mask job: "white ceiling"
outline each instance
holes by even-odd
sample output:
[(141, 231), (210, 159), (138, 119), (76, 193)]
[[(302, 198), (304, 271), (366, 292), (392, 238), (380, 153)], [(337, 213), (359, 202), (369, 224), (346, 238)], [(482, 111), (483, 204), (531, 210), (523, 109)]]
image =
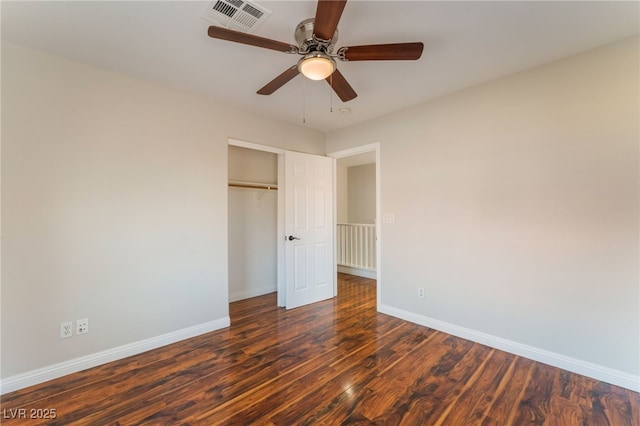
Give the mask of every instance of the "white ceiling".
[[(270, 96), (256, 95), (257, 90), (297, 61), (298, 56), (209, 38), (207, 34), (208, 23), (201, 18), (201, 13), (211, 2), (177, 1), (88, 1), (2, 2), (2, 37), (10, 41), (165, 85), (200, 93), (220, 101), (301, 125), (304, 116), (308, 127), (329, 131), (367, 120), (449, 93), (637, 34), (639, 30), (639, 3), (603, 1), (468, 2), (452, 1), (366, 1), (350, 0), (340, 20), (338, 47), (351, 45), (422, 41), (426, 47), (419, 61), (395, 61), (338, 63), (338, 67), (360, 96), (344, 105), (323, 81), (314, 82), (299, 76)], [(273, 13), (257, 31), (256, 35), (294, 44), (293, 33), (297, 22), (315, 15), (315, 1), (255, 1)], [(338, 112), (341, 107), (350, 107), (351, 114)]]

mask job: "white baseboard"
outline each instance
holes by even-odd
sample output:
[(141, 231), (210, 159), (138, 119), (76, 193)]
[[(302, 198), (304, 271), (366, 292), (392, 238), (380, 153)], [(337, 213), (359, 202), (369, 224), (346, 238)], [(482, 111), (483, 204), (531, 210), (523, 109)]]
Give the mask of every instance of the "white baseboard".
[(640, 377), (635, 375), (541, 349), (466, 328), (393, 307), (381, 303), (378, 307), (379, 312), (399, 318), (443, 332), (497, 349), (507, 352), (591, 378), (638, 392), (640, 392)]
[(377, 274), (375, 270), (364, 269), (360, 268), (341, 265), (337, 265), (337, 271), (340, 272), (371, 279), (377, 279)]
[(136, 342), (77, 358), (9, 377), (0, 381), (0, 394), (8, 393), (90, 368), (167, 345), (226, 327), (230, 326), (230, 319), (228, 316), (223, 318)]
[(275, 284), (271, 286), (266, 286), (254, 289), (239, 292), (231, 293), (229, 295), (229, 302), (233, 302), (250, 298), (260, 296), (266, 294), (272, 293), (278, 291)]

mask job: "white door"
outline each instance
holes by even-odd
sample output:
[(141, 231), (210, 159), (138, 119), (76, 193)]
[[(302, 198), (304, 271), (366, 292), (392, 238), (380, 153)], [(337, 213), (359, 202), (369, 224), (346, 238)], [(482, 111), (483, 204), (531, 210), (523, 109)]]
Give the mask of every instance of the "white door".
[(334, 248), (333, 215), (333, 159), (326, 157), (287, 151), (284, 156), (285, 164), (285, 258), (286, 291), (286, 308), (290, 309), (333, 297)]

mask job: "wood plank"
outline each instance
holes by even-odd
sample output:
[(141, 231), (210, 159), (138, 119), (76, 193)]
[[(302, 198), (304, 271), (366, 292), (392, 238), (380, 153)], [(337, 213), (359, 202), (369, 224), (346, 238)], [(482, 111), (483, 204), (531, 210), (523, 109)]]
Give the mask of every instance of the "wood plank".
[(497, 397), (482, 423), (484, 426), (496, 426), (509, 424), (513, 424), (513, 420), (520, 400), (532, 373), (535, 362), (524, 358), (517, 357), (512, 364), (512, 370), (505, 377), (505, 385), (502, 389), (502, 392)]
[(519, 404), (517, 413), (514, 423), (520, 425), (540, 425), (546, 423), (549, 411), (552, 394), (554, 390), (553, 385), (555, 379), (555, 375), (559, 374), (559, 370), (543, 364), (536, 364), (533, 370), (530, 382)]
[(449, 404), (450, 409), (445, 417), (441, 417), (436, 424), (478, 424), (486, 418), (488, 412), (495, 401), (496, 396), (507, 383), (502, 379), (511, 379), (507, 374), (516, 357), (513, 355), (498, 351), (493, 351), (493, 353), (487, 357), (486, 361), (478, 368), (471, 382), (466, 384), (465, 389), (455, 403)]

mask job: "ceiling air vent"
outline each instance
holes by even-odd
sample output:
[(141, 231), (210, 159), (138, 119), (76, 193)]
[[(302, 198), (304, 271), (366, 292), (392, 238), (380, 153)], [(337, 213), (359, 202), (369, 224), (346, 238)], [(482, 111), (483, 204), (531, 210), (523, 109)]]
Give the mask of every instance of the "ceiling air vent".
[(202, 18), (208, 22), (238, 31), (249, 32), (254, 32), (271, 13), (271, 12), (256, 4), (245, 0), (216, 0), (209, 4), (202, 14)]

